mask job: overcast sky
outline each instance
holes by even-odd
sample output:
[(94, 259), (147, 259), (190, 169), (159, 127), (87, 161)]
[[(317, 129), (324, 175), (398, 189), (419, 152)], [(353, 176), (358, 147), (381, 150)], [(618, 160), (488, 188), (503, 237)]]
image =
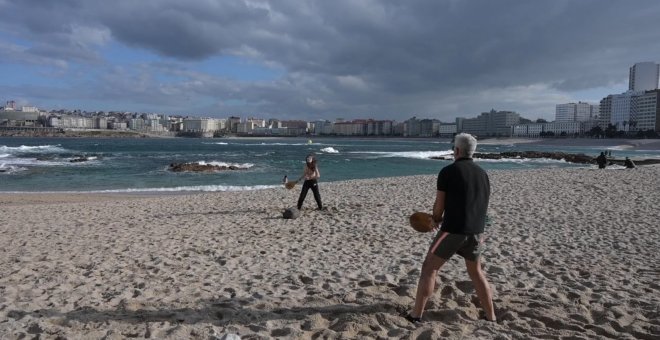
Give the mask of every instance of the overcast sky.
[(628, 90), (628, 68), (637, 61), (660, 61), (660, 1), (564, 0), (408, 0), (404, 1), (340, 0), (327, 1), (287, 0), (267, 1), (251, 0), (0, 0), (0, 105), (9, 100), (46, 109), (118, 110), (216, 117), (233, 116), (290, 119), (370, 118), (404, 120), (413, 116), (451, 121), (457, 116), (472, 117), (491, 109), (516, 111), (524, 117), (554, 119), (555, 104), (579, 101), (598, 102), (603, 96)]

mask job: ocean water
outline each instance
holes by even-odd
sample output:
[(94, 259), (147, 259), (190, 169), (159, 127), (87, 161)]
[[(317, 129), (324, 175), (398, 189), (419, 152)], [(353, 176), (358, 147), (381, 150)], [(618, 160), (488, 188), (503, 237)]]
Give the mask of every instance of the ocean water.
[[(317, 138), (248, 138), (202, 139), (171, 138), (155, 139), (0, 138), (0, 192), (152, 192), (253, 190), (280, 186), (283, 175), (295, 180), (301, 175), (306, 155), (312, 153), (317, 154), (322, 182), (369, 178), (429, 174), (435, 174), (451, 161), (433, 160), (428, 157), (452, 155), (450, 140), (372, 139)], [(632, 150), (612, 142), (606, 147), (601, 145), (587, 146), (494, 143), (490, 141), (479, 145), (477, 152), (528, 151), (559, 151), (597, 156), (599, 152), (609, 148), (617, 158), (628, 156), (635, 158), (660, 158), (660, 150)], [(476, 160), (484, 169), (524, 169), (544, 167), (592, 167), (547, 159), (514, 159), (510, 160)], [(240, 170), (205, 173), (175, 173), (168, 170), (169, 163), (192, 162), (238, 166)], [(87, 162), (70, 162), (78, 156), (90, 157)]]

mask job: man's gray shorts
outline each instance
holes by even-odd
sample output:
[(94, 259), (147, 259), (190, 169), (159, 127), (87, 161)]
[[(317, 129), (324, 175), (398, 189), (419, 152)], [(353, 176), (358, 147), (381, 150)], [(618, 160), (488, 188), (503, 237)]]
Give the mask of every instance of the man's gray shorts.
[(455, 253), (470, 261), (476, 261), (479, 257), (483, 248), (483, 234), (454, 234), (442, 231), (437, 233), (436, 237), (431, 245), (430, 252), (446, 260), (450, 259)]

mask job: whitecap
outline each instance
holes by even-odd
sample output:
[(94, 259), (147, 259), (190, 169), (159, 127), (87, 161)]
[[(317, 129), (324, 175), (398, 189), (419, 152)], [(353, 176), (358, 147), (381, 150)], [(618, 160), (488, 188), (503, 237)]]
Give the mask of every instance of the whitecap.
[(323, 148), (319, 151), (323, 152), (328, 153), (338, 153), (340, 152), (332, 147), (325, 147), (327, 148)]

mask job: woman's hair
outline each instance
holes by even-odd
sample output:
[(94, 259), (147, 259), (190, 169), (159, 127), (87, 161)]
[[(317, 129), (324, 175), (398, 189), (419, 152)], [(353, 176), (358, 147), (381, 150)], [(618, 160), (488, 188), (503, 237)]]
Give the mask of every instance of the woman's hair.
[[(313, 170), (316, 168), (317, 162), (317, 161), (314, 155), (312, 154), (310, 154), (306, 156), (306, 163), (307, 167)], [(311, 158), (311, 162), (310, 162), (307, 160)]]
[(465, 133), (460, 133), (455, 136), (454, 141), (454, 145), (459, 148), (460, 152), (459, 157), (466, 157), (471, 158), (476, 149), (477, 141), (475, 137), (469, 134)]

